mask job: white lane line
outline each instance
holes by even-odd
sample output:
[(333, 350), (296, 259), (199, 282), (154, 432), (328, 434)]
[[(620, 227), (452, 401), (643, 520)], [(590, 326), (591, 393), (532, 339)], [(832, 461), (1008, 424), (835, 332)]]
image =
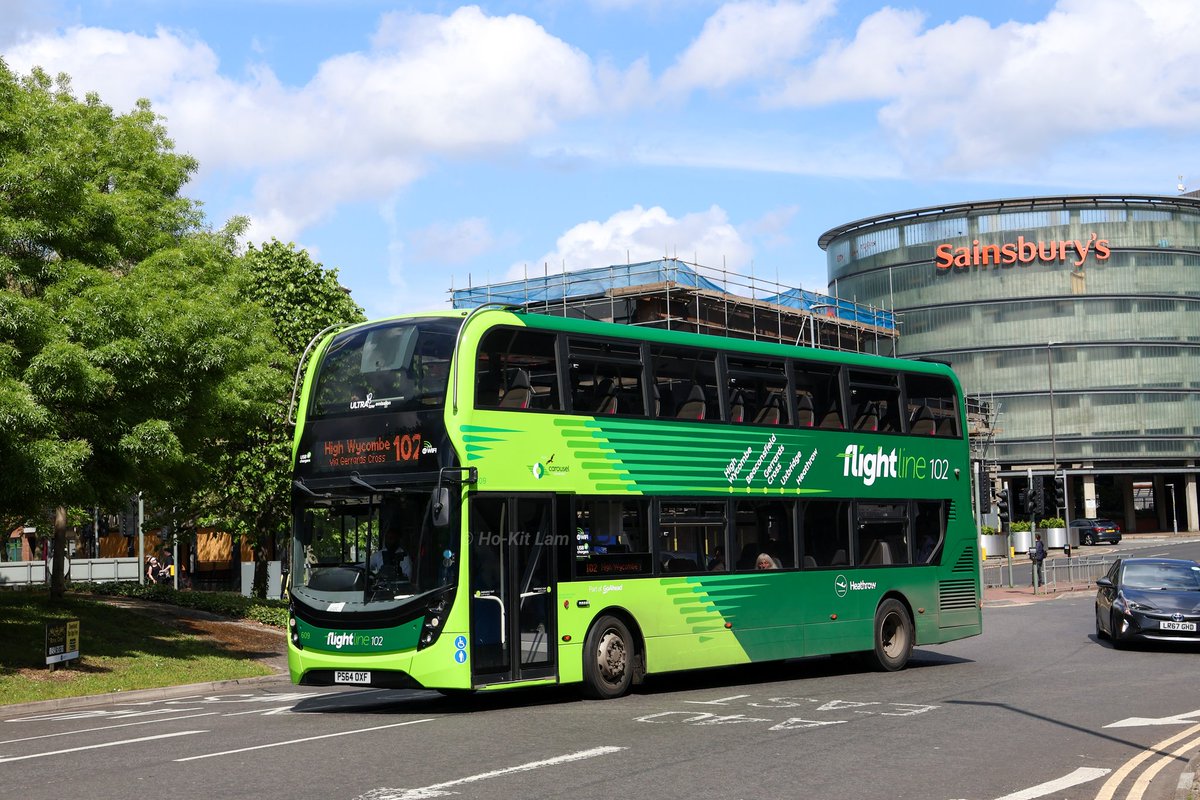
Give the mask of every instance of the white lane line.
[(1147, 788), (1160, 771), (1173, 762), (1182, 761), (1186, 764), (1186, 759), (1180, 758), (1192, 749), (1200, 746), (1200, 738), (1196, 738), (1179, 748), (1169, 755), (1163, 757), (1140, 775), (1128, 795), (1127, 800), (1141, 800)]
[(1061, 778), (1054, 780), (997, 798), (997, 800), (1032, 800), (1091, 781), (1108, 774), (1112, 770), (1103, 768), (1079, 768)]
[(279, 713), (283, 711), (289, 711), (295, 706), (289, 705), (287, 706), (280, 706), (273, 709), (264, 709), (258, 708), (247, 711), (222, 713), (222, 716), (227, 717), (255, 714), (266, 715)]
[(154, 719), (83, 729), (55, 733), (0, 741), (0, 745), (83, 733), (100, 731), (133, 726), (158, 723), (214, 715), (219, 712), (206, 712), (174, 717)]
[(433, 717), (386, 725), (340, 732), (278, 742), (182, 758), (174, 759), (175, 762), (184, 762), (282, 746), (362, 733), (434, 721)]
[(1121, 782), (1135, 769), (1143, 762), (1159, 752), (1183, 739), (1200, 733), (1200, 723), (1151, 746), (1132, 758), (1114, 773), (1104, 785), (1094, 800), (1112, 800)]
[(164, 734), (83, 746), (55, 751), (10, 757), (0, 757), (0, 763), (5, 763), (90, 750), (176, 737), (208, 732), (201, 730), (191, 730)]
[(496, 777), (588, 759), (621, 751), (628, 748), (612, 746), (603, 746), (520, 765), (491, 771), (415, 789), (378, 789), (361, 796), (355, 800), (424, 800), (455, 793), (443, 791), (449, 787), (472, 783)]

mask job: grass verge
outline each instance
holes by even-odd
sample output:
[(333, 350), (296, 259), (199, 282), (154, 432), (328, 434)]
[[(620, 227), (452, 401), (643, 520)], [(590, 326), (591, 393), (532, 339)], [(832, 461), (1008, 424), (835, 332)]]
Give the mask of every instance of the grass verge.
[[(258, 676), (272, 673), (268, 667), (246, 657), (225, 652), (211, 642), (137, 613), (69, 594), (61, 601), (51, 602), (46, 591), (0, 591), (0, 705)], [(66, 668), (51, 671), (45, 664), (45, 621), (71, 618), (80, 619), (80, 658)]]

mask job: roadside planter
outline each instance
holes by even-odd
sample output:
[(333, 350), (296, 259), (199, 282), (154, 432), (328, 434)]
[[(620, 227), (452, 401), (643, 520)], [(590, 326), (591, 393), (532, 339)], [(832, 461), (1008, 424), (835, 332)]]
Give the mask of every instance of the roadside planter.
[(1067, 543), (1067, 529), (1062, 527), (1050, 528), (1042, 530), (1043, 538), (1047, 548), (1051, 548), (1062, 549)]
[(1033, 534), (1032, 531), (1027, 528), (1023, 530), (1017, 530), (1016, 527), (1019, 523), (1015, 523), (1011, 532), (1011, 539), (1014, 552), (1019, 553), (1027, 553), (1031, 546)]
[(980, 546), (985, 553), (990, 557), (1007, 555), (1007, 536), (1003, 534), (984, 534), (980, 536)]
[(1065, 521), (1060, 518), (1048, 518), (1039, 522), (1039, 528), (1043, 534), (1043, 540), (1047, 548), (1062, 549), (1068, 542), (1068, 532), (1065, 525)]

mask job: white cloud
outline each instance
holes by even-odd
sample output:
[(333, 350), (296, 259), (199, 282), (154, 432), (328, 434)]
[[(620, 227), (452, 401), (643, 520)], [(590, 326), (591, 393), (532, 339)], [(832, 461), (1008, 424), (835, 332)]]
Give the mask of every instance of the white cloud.
[(130, 109), (139, 97), (149, 97), (166, 122), (179, 151), (197, 156), (203, 170), (238, 170), (257, 174), (253, 208), (241, 209), (254, 219), (253, 235), (288, 239), (328, 214), (345, 199), (380, 199), (423, 174), (430, 157), (467, 155), (512, 146), (598, 108), (599, 102), (592, 63), (584, 53), (551, 35), (531, 19), (518, 16), (490, 17), (471, 5), (444, 16), (393, 13), (383, 17), (368, 51), (344, 54), (324, 61), (306, 86), (284, 86), (266, 66), (254, 66), (238, 79), (220, 74), (218, 59), (208, 45), (161, 28), (152, 36), (79, 26), (53, 35), (33, 35), (4, 55), (11, 69), (24, 73), (34, 65), (71, 74), (76, 93), (95, 91), (118, 112)]
[(1200, 36), (1200, 4), (1157, 0), (1062, 0), (1041, 22), (992, 24), (969, 16), (924, 31), (920, 14), (886, 8), (864, 19), (853, 41), (833, 43), (816, 61), (796, 71), (771, 101), (775, 106), (810, 107), (861, 100), (880, 100), (879, 123), (912, 164), (967, 170), (985, 165), (1036, 161), (1062, 143), (1124, 130), (1194, 128), (1200, 121), (1200, 96), (1195, 91), (1195, 42)]
[(778, 76), (792, 61), (805, 54), (817, 25), (834, 11), (834, 0), (808, 0), (802, 3), (791, 0), (746, 0), (726, 4), (708, 19), (699, 35), (662, 78), (662, 85), (667, 92), (684, 92), (697, 88), (719, 89), (743, 81)]
[(204, 43), (188, 41), (160, 27), (153, 37), (98, 28), (74, 27), (60, 33), (53, 32), (31, 35), (5, 52), (4, 57), (11, 70), (23, 73), (38, 65), (53, 75), (63, 71), (71, 75), (73, 88), (80, 95), (95, 90), (104, 102), (120, 112), (132, 108), (139, 98), (147, 97), (157, 101), (173, 96), (179, 88), (195, 81), (210, 81), (215, 75), (217, 57)]
[(753, 253), (723, 209), (714, 205), (705, 211), (690, 213), (678, 218), (671, 217), (663, 207), (656, 206), (648, 209), (636, 204), (632, 208), (617, 212), (604, 221), (588, 221), (574, 226), (559, 237), (556, 249), (531, 263), (514, 265), (509, 271), (508, 279), (519, 279), (525, 274), (540, 275), (546, 267), (552, 272), (648, 261), (670, 256), (712, 267), (725, 266), (732, 270), (748, 267)]

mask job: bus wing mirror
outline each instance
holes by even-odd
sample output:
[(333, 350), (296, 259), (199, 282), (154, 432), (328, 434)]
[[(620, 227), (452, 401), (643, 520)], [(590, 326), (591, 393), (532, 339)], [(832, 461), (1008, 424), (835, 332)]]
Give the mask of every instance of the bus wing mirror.
[(447, 527), (450, 522), (450, 492), (448, 487), (443, 487), (439, 486), (433, 490), (432, 519), (434, 527)]

